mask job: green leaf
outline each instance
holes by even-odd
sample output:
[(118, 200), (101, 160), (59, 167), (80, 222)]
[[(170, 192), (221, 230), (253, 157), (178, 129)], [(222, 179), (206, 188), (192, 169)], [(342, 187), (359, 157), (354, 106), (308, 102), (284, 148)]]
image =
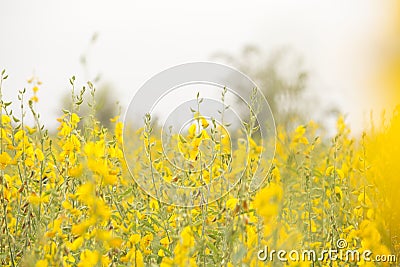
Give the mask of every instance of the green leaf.
[(182, 143), (187, 143), (187, 141), (181, 136), (183, 135), (179, 135), (179, 138)]

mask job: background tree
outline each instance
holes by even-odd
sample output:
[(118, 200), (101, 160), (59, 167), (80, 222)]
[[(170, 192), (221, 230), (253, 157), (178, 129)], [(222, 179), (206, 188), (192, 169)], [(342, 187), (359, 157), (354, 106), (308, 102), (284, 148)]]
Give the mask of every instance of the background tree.
[[(83, 69), (83, 75), (85, 80), (93, 82), (97, 86), (96, 91), (94, 95), (95, 99), (94, 98), (95, 105), (93, 108), (86, 105), (81, 105), (78, 114), (85, 120), (86, 115), (94, 113), (95, 118), (103, 125), (109, 129), (111, 125), (110, 119), (120, 114), (120, 107), (114, 95), (112, 94), (113, 90), (113, 86), (111, 83), (102, 80), (101, 74), (97, 73), (97, 74), (93, 76), (90, 71), (90, 62), (89, 58), (90, 52), (96, 43), (98, 39), (98, 34), (94, 33), (90, 39), (84, 51), (80, 57), (80, 63)], [(70, 93), (66, 93), (66, 94), (62, 99), (62, 106), (68, 107), (72, 106)], [(93, 100), (88, 99), (88, 97), (92, 97), (87, 92), (84, 96), (84, 103), (91, 103)]]
[[(308, 120), (313, 119), (324, 125), (322, 119), (326, 120), (326, 116), (337, 115), (338, 109), (335, 107), (322, 108), (319, 104), (318, 99), (307, 96), (308, 86), (308, 73), (304, 68), (302, 62), (301, 57), (294, 55), (293, 51), (286, 47), (282, 48), (267, 56), (263, 55), (259, 48), (249, 45), (243, 48), (239, 56), (235, 56), (224, 53), (217, 53), (213, 57), (237, 68), (251, 78), (259, 87), (264, 94), (268, 101), (274, 116), (277, 125), (283, 126), (286, 130), (290, 130), (302, 123), (306, 123)], [(317, 112), (322, 115), (317, 116)]]

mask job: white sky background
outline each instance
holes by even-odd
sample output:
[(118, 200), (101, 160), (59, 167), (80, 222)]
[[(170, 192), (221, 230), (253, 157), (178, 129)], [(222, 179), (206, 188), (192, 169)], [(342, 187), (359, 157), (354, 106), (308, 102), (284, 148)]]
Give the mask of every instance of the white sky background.
[[(267, 55), (282, 46), (290, 46), (296, 54), (303, 58), (304, 66), (310, 73), (309, 88), (322, 99), (322, 103), (334, 103), (349, 115), (348, 120), (359, 130), (367, 112), (376, 105), (368, 98), (365, 88), (366, 76), (371, 75), (374, 56), (371, 52), (379, 38), (389, 7), (381, 1), (220, 1), (140, 1), (70, 1), (0, 1), (0, 68), (6, 68), (9, 78), (3, 86), (4, 101), (17, 100), (17, 91), (27, 86), (26, 80), (33, 74), (39, 76), (43, 83), (38, 93), (39, 99), (38, 108), (47, 127), (58, 125), (55, 120), (61, 108), (59, 99), (70, 90), (68, 79), (76, 74), (78, 86), (96, 74), (101, 72), (103, 81), (110, 82), (115, 89), (114, 95), (126, 107), (134, 93), (144, 82), (155, 74), (169, 67), (186, 62), (209, 60), (215, 52), (224, 52), (238, 55), (246, 44), (256, 45)], [(99, 35), (98, 40), (88, 54), (90, 76), (85, 75), (79, 59), (86, 49), (91, 37), (96, 31)]]

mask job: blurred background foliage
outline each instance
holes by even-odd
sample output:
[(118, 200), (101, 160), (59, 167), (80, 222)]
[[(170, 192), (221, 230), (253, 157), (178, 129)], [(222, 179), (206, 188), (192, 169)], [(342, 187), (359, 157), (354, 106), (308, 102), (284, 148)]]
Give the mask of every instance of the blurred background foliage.
[(224, 62), (240, 70), (256, 83), (265, 96), (269, 104), (275, 119), (276, 124), (289, 131), (293, 130), (300, 124), (305, 124), (310, 120), (316, 120), (321, 126), (321, 131), (326, 128), (327, 117), (335, 118), (339, 114), (339, 109), (335, 106), (321, 107), (317, 98), (310, 93), (308, 85), (309, 72), (303, 67), (302, 57), (288, 47), (284, 47), (277, 49), (272, 53), (267, 56), (257, 47), (252, 45), (247, 45), (242, 50), (240, 54), (236, 56), (224, 53), (216, 53), (213, 58), (218, 61)]
[[(91, 51), (98, 39), (98, 34), (96, 31), (90, 39), (81, 56), (80, 57), (80, 63), (83, 69), (83, 77), (88, 81), (92, 81), (95, 87), (94, 101), (95, 105), (91, 107), (87, 105), (83, 105), (79, 106), (79, 110), (77, 112), (84, 120), (89, 119), (84, 115), (91, 114), (95, 114), (95, 119), (107, 128), (111, 128), (111, 124), (110, 119), (121, 114), (121, 108), (115, 94), (113, 94), (114, 88), (113, 84), (103, 79), (101, 73), (91, 74), (91, 64), (90, 66)], [(71, 92), (67, 92), (62, 96), (61, 105), (63, 107), (71, 107), (72, 103)], [(89, 100), (90, 94), (83, 94), (84, 102), (87, 103), (94, 102)], [(85, 123), (85, 121), (81, 125), (82, 128)], [(80, 90), (78, 87), (74, 90)]]
[[(321, 106), (318, 98), (310, 91), (308, 82), (310, 73), (305, 69), (301, 55), (296, 54), (290, 47), (282, 47), (277, 49), (268, 55), (264, 54), (261, 49), (254, 45), (248, 45), (242, 48), (241, 52), (237, 55), (230, 54), (222, 52), (217, 52), (211, 56), (212, 61), (223, 63), (238, 69), (254, 81), (265, 96), (269, 104), (275, 120), (276, 124), (286, 131), (292, 131), (300, 124), (305, 124), (312, 119), (319, 124), (321, 132), (326, 132), (328, 125), (330, 119), (334, 120), (340, 112), (339, 107), (332, 105)], [(90, 65), (90, 52), (98, 37), (98, 33), (94, 33), (89, 43), (81, 57), (80, 62), (84, 70), (84, 76), (87, 80), (91, 80), (98, 85), (96, 96), (96, 119), (100, 121), (106, 127), (110, 126), (110, 119), (121, 114), (121, 108), (117, 102), (113, 92), (115, 89), (111, 83), (104, 80), (101, 74), (91, 76)], [(64, 95), (62, 100), (63, 106), (71, 106), (71, 99), (69, 93)], [(82, 106), (79, 114), (89, 114), (89, 107)]]

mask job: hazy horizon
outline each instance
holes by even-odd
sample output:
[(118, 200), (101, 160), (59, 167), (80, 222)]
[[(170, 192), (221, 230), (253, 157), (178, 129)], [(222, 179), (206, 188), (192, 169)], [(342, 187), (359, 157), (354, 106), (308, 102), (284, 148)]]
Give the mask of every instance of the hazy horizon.
[[(309, 72), (308, 95), (315, 95), (323, 105), (336, 105), (345, 113), (349, 114), (348, 120), (356, 130), (360, 130), (371, 108), (383, 108), (369, 96), (369, 91), (365, 88), (366, 76), (371, 70), (374, 58), (370, 53), (382, 29), (388, 7), (376, 1), (329, 2), (307, 1), (295, 5), (290, 1), (258, 1), (245, 5), (227, 1), (191, 3), (177, 1), (136, 3), (126, 2), (108, 4), (104, 1), (92, 1), (60, 3), (49, 1), (25, 2), (22, 9), (19, 2), (6, 2), (0, 12), (0, 23), (3, 27), (0, 45), (0, 68), (5, 68), (10, 77), (3, 85), (4, 100), (17, 101), (17, 91), (25, 87), (32, 94), (25, 80), (34, 74), (44, 82), (38, 93), (39, 101), (37, 105), (45, 124), (52, 127), (57, 125), (56, 118), (60, 113), (61, 98), (71, 89), (68, 80), (74, 74), (77, 78), (77, 88), (100, 73), (103, 83), (109, 83), (114, 90), (113, 95), (126, 108), (135, 91), (147, 80), (164, 69), (187, 62), (213, 60), (213, 54), (221, 52), (239, 56), (242, 48), (249, 44), (258, 47), (266, 57), (283, 47), (289, 47), (294, 60), (301, 59), (303, 68)], [(87, 55), (89, 73), (81, 66), (80, 59), (82, 53)], [(98, 40), (88, 49), (89, 42), (94, 33), (98, 33)], [(290, 72), (289, 68), (281, 70), (284, 74)]]

